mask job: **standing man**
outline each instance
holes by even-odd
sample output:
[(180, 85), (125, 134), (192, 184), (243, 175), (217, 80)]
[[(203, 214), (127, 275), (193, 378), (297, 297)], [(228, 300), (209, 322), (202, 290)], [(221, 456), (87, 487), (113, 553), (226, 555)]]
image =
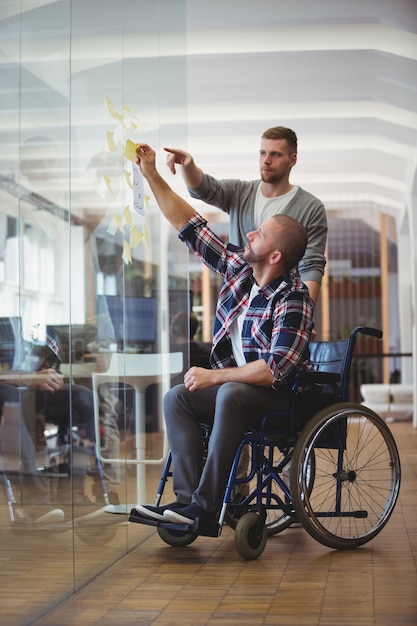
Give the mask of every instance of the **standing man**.
[[(137, 162), (149, 184), (163, 215), (179, 232), (180, 239), (214, 271), (224, 277), (218, 299), (211, 357), (212, 370), (193, 366), (184, 376), (184, 382), (167, 392), (164, 399), (164, 417), (174, 466), (173, 483), (176, 499), (174, 503), (160, 507), (138, 504), (132, 511), (132, 522), (136, 516), (191, 524), (198, 516), (200, 523), (215, 521), (235, 453), (248, 426), (259, 426), (265, 414), (278, 408), (289, 409), (292, 383), (298, 371), (311, 368), (308, 346), (313, 325), (313, 302), (306, 287), (292, 270), (303, 256), (307, 243), (307, 230), (298, 222), (286, 215), (275, 215), (267, 219), (259, 228), (247, 234), (247, 243), (243, 250), (227, 245), (208, 228), (205, 220), (185, 201), (172, 191), (155, 169), (155, 152), (145, 143), (137, 147)], [(203, 433), (199, 423), (207, 424), (211, 429), (207, 457), (204, 464), (202, 443)]]
[(229, 214), (229, 234), (230, 242), (243, 247), (246, 242), (246, 234), (256, 229), (270, 216), (276, 214), (286, 214), (301, 223), (308, 231), (308, 243), (305, 254), (298, 267), (301, 278), (308, 288), (313, 301), (317, 302), (326, 261), (325, 252), (327, 233), (327, 220), (324, 206), (320, 200), (300, 187), (291, 184), (289, 180), (291, 171), (297, 161), (297, 136), (293, 130), (280, 126), (267, 129), (262, 135), (259, 162), (261, 179), (246, 181), (235, 179), (218, 180), (202, 171), (195, 163), (191, 155), (181, 150), (170, 148), (164, 148), (168, 153), (167, 162), (172, 174), (176, 172), (175, 164), (181, 165), (183, 176), (192, 197), (217, 207)]

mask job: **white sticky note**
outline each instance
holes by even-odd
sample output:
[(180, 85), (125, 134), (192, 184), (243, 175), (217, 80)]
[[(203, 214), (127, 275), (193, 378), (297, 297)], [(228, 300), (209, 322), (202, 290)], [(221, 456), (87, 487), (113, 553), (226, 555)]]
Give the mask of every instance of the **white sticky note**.
[(144, 216), (145, 212), (144, 191), (144, 186), (143, 177), (139, 168), (137, 164), (133, 163), (132, 164), (133, 193), (133, 210), (140, 215)]

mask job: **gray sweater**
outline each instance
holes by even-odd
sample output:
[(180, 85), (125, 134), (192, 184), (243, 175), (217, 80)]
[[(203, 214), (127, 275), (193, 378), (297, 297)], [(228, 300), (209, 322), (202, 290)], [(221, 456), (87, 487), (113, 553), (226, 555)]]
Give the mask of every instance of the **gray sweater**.
[[(203, 181), (197, 189), (187, 189), (192, 197), (203, 201), (220, 209), (229, 214), (229, 232), (230, 242), (239, 246), (243, 246), (247, 243), (246, 234), (256, 229), (254, 221), (254, 211), (256, 192), (261, 180), (243, 181), (236, 179), (218, 180), (204, 173)], [(304, 225), (308, 232), (309, 239), (305, 254), (298, 267), (300, 275), (303, 281), (314, 281), (321, 283), (326, 262), (325, 253), (327, 234), (327, 219), (324, 207), (320, 200), (300, 187), (295, 195), (286, 207), (283, 212)]]

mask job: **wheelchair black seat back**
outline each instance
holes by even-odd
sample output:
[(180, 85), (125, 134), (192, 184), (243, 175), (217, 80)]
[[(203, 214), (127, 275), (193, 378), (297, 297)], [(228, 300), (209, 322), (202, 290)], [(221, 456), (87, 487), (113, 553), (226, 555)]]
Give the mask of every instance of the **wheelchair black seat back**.
[(327, 341), (311, 342), (309, 346), (310, 358), (315, 370), (300, 373), (297, 377), (293, 389), (293, 406), (292, 413), (300, 426), (304, 426), (311, 417), (319, 410), (334, 403), (348, 400), (348, 389), (351, 364), (357, 335), (361, 333), (370, 334), (378, 338), (383, 337), (380, 330), (362, 327), (357, 327), (348, 338), (335, 341)]
[[(247, 433), (237, 451), (231, 470), (216, 528), (199, 530), (198, 518), (192, 526), (154, 522), (141, 517), (132, 509), (129, 521), (155, 525), (161, 538), (172, 546), (190, 545), (199, 535), (219, 536), (224, 522), (235, 529), (235, 545), (240, 557), (249, 560), (262, 555), (268, 536), (276, 535), (298, 521), (315, 540), (333, 549), (346, 549), (358, 547), (373, 539), (385, 526), (396, 504), (400, 485), (400, 460), (393, 436), (385, 422), (375, 413), (363, 405), (348, 401), (349, 376), (356, 338), (359, 333), (381, 338), (382, 331), (358, 326), (347, 339), (334, 342), (312, 342), (310, 348), (314, 370), (304, 371), (298, 375), (293, 385), (291, 411), (279, 411), (265, 415), (261, 429)], [(167, 482), (171, 475), (171, 457), (169, 453), (161, 478), (154, 505), (159, 506)], [(276, 427), (276, 416), (288, 417), (289, 428)]]

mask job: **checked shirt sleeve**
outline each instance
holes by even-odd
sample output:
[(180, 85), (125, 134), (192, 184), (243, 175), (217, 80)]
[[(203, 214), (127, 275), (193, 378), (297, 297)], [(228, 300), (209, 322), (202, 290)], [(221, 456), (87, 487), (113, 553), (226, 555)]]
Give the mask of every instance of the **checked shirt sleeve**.
[(308, 361), (308, 345), (311, 331), (313, 315), (313, 305), (309, 297), (302, 292), (290, 292), (287, 296), (278, 301), (273, 319), (270, 353), (264, 353), (264, 358), (270, 368), (274, 378), (273, 388), (280, 388), (291, 385), (297, 372), (305, 368)]
[(236, 247), (225, 244), (207, 225), (207, 221), (196, 212), (178, 234), (179, 238), (211, 269), (215, 272), (224, 276), (233, 272), (245, 264), (241, 258), (235, 253)]

